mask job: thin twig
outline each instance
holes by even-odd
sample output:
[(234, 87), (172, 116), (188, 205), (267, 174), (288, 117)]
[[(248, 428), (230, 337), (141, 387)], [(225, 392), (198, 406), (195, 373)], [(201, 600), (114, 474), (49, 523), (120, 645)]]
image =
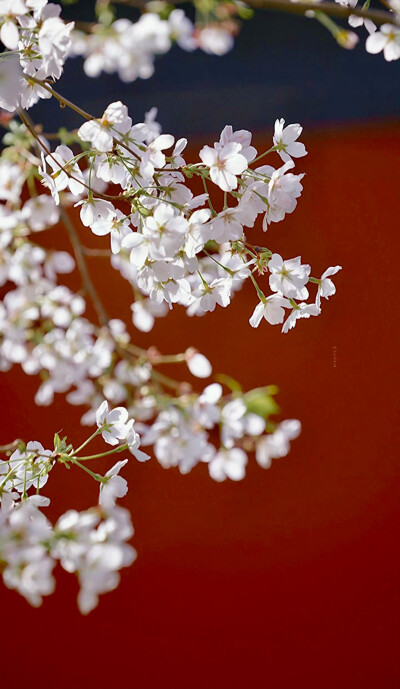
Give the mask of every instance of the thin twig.
[(83, 246), (82, 245), (82, 250), (84, 254), (88, 256), (99, 257), (105, 257), (109, 258), (112, 254), (113, 253), (109, 250), (105, 249), (95, 249)]
[(57, 92), (46, 82), (31, 76), (26, 77), (28, 82), (32, 81), (40, 85), (57, 99), (64, 108), (66, 106), (73, 110), (86, 119), (89, 120), (95, 119), (92, 115), (88, 113), (84, 110)]
[[(87, 120), (91, 120), (98, 119), (75, 104), (57, 92), (46, 82), (38, 79), (34, 77), (27, 77), (28, 81), (31, 80), (39, 84), (54, 96), (60, 103), (62, 107), (66, 106), (73, 110), (79, 114)], [(113, 136), (114, 145), (118, 145), (125, 149), (133, 156), (138, 160), (140, 160), (140, 156), (121, 140)]]
[(92, 281), (89, 273), (79, 237), (71, 220), (64, 208), (61, 208), (61, 215), (62, 221), (67, 229), (74, 252), (77, 264), (80, 271), (84, 286), (91, 299), (97, 314), (99, 321), (102, 326), (107, 326), (109, 321), (106, 311)]

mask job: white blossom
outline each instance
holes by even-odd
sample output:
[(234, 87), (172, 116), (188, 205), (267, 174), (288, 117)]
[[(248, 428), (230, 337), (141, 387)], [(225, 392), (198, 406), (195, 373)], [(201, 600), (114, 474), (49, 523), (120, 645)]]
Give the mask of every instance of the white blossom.
[(308, 281), (311, 268), (308, 264), (301, 265), (301, 256), (296, 258), (284, 261), (279, 254), (273, 254), (268, 263), (268, 269), (271, 274), (269, 278), (269, 285), (272, 291), (280, 293), (286, 297), (291, 298), (306, 299), (308, 296), (308, 291), (305, 285)]
[(275, 127), (273, 139), (274, 146), (277, 146), (278, 153), (284, 162), (288, 161), (293, 157), (304, 157), (307, 153), (304, 144), (297, 141), (302, 132), (302, 127), (298, 124), (292, 124), (285, 126), (285, 120), (282, 118), (275, 121)]
[(271, 326), (283, 322), (285, 315), (284, 307), (290, 308), (290, 300), (275, 294), (266, 299), (265, 303), (261, 302), (256, 306), (252, 315), (249, 321), (250, 325), (255, 328), (258, 327), (263, 317)]
[(232, 142), (223, 146), (218, 149), (205, 146), (200, 151), (200, 158), (205, 165), (209, 168), (211, 180), (224, 191), (231, 191), (237, 187), (237, 176), (245, 171), (248, 165), (246, 158), (241, 152), (242, 147), (240, 143)]
[[(18, 107), (21, 93), (21, 78), (22, 72), (17, 53), (5, 53), (0, 55), (0, 107), (8, 111), (12, 112)], [(3, 23), (2, 32), (5, 25)], [(4, 39), (0, 36), (1, 40)]]
[(128, 413), (126, 409), (122, 407), (118, 407), (108, 412), (108, 401), (104, 401), (97, 410), (96, 417), (96, 421), (98, 428), (106, 427), (102, 432), (102, 436), (106, 442), (112, 445), (117, 445), (119, 440), (127, 438), (127, 428), (126, 423), (128, 419)]
[(245, 470), (248, 460), (247, 454), (242, 449), (235, 447), (228, 449), (222, 449), (213, 457), (208, 466), (211, 478), (219, 482), (223, 481), (227, 478), (236, 481), (242, 480), (245, 476)]
[(380, 29), (370, 34), (366, 42), (366, 51), (373, 54), (383, 51), (385, 60), (390, 61), (396, 60), (400, 58), (400, 29), (390, 24), (382, 24)]
[(294, 419), (282, 421), (273, 433), (265, 435), (258, 439), (256, 445), (256, 460), (261, 467), (266, 468), (270, 468), (273, 459), (283, 457), (287, 455), (290, 449), (290, 440), (297, 438), (301, 431), (301, 425), (299, 421)]
[(127, 481), (122, 477), (118, 475), (121, 468), (128, 462), (127, 458), (126, 460), (118, 461), (105, 475), (103, 481), (100, 486), (99, 504), (107, 508), (114, 507), (116, 498), (120, 498), (126, 495), (128, 488)]
[(336, 288), (334, 284), (330, 278), (330, 276), (334, 275), (343, 268), (340, 266), (336, 266), (334, 267), (329, 267), (322, 275), (318, 287), (316, 298), (316, 305), (319, 309), (321, 305), (321, 297), (328, 299), (336, 293)]
[(132, 125), (132, 121), (127, 112), (127, 107), (121, 103), (121, 100), (110, 104), (106, 109), (100, 120), (90, 120), (86, 122), (79, 128), (78, 133), (79, 137), (84, 141), (89, 141), (96, 150), (104, 153), (113, 149), (113, 138), (120, 139), (119, 135), (124, 135), (129, 131)]

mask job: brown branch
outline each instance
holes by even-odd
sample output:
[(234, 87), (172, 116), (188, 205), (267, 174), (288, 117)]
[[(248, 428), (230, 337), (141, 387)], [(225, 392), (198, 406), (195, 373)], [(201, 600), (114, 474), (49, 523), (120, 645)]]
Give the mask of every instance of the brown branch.
[[(87, 120), (100, 119), (96, 118), (54, 90), (47, 82), (39, 80), (34, 77), (27, 77), (27, 81), (31, 80), (39, 84), (55, 97), (59, 101), (61, 106), (64, 107), (66, 106), (73, 110), (79, 114)], [(113, 139), (114, 145), (119, 145), (133, 155), (136, 159), (140, 160), (140, 156), (134, 151), (127, 146), (124, 142), (114, 136)]]
[(305, 14), (305, 12), (313, 11), (317, 10), (323, 12), (329, 16), (337, 18), (347, 18), (351, 16), (356, 16), (371, 20), (378, 25), (386, 23), (399, 24), (398, 18), (392, 13), (381, 10), (370, 9), (364, 10), (358, 7), (349, 7), (325, 0), (322, 2), (293, 2), (290, 0), (247, 0), (247, 4), (252, 8), (268, 9), (286, 12), (293, 14)]
[(101, 300), (95, 288), (89, 273), (84, 255), (78, 234), (68, 214), (64, 208), (60, 208), (62, 221), (68, 232), (75, 256), (79, 271), (80, 271), (85, 291), (89, 294), (98, 317), (99, 321), (102, 326), (108, 326), (109, 319)]
[[(332, 17), (345, 19), (353, 15), (368, 19), (379, 25), (386, 23), (399, 25), (400, 21), (398, 17), (393, 13), (389, 11), (370, 9), (364, 9), (357, 7), (353, 8), (335, 3), (328, 0), (321, 2), (295, 2), (291, 0), (246, 0), (246, 4), (251, 8), (273, 10), (293, 14), (304, 15), (307, 11), (319, 10)], [(147, 4), (146, 0), (114, 0), (115, 4), (125, 5), (144, 10)], [(187, 3), (187, 0), (174, 0), (174, 5)], [(196, 6), (196, 2), (192, 3)]]

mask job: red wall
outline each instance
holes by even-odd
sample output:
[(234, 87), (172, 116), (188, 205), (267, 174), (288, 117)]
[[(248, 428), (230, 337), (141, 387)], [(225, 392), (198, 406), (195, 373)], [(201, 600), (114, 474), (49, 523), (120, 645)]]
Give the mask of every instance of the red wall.
[[(2, 588), (3, 650), (2, 685), (7, 688), (56, 689), (73, 688), (209, 689), (391, 689), (399, 686), (399, 467), (395, 444), (398, 438), (399, 260), (399, 128), (389, 122), (304, 133), (309, 155), (295, 167), (306, 172), (303, 195), (294, 214), (264, 234), (248, 231), (249, 241), (261, 242), (288, 258), (301, 254), (317, 276), (330, 265), (342, 264), (343, 270), (335, 278), (338, 294), (323, 305), (322, 316), (299, 322), (287, 336), (267, 324), (255, 331), (247, 324), (257, 299), (250, 285), (236, 296), (230, 308), (190, 321), (178, 308), (156, 326), (149, 340), (140, 333), (138, 344), (156, 343), (164, 352), (180, 351), (192, 343), (213, 360), (215, 372), (223, 371), (240, 379), (248, 389), (263, 384), (278, 383), (282, 418), (301, 418), (304, 430), (287, 458), (276, 461), (267, 473), (251, 462), (246, 480), (238, 484), (211, 482), (203, 465), (184, 478), (174, 470), (164, 471), (154, 460), (142, 466), (132, 460), (124, 471), (131, 488), (123, 503), (132, 510), (138, 561), (123, 573), (120, 589), (101, 598), (99, 607), (85, 619), (78, 613), (75, 603), (77, 584), (71, 576), (57, 571), (57, 592), (36, 611), (15, 593)], [(18, 436), (50, 444), (53, 432), (62, 428), (77, 444), (84, 435), (76, 408), (67, 407), (59, 395), (51, 408), (31, 407), (37, 381), (21, 375), (17, 368), (3, 376), (2, 442)], [(73, 504), (82, 509), (95, 502), (97, 489), (85, 476), (58, 468), (49, 484), (55, 515)], [(105, 258), (90, 260), (99, 282), (108, 283), (107, 304), (111, 315), (129, 314), (129, 295), (114, 272), (104, 273)]]

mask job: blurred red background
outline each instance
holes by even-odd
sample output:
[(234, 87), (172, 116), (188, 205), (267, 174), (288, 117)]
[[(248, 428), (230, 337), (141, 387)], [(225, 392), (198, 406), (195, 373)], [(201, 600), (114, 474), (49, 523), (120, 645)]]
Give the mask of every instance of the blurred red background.
[[(264, 472), (251, 460), (244, 482), (215, 484), (202, 465), (183, 478), (176, 470), (163, 470), (154, 459), (143, 466), (131, 460), (124, 472), (131, 488), (123, 503), (132, 511), (138, 560), (129, 570), (123, 570), (120, 588), (100, 598), (99, 607), (86, 618), (76, 608), (77, 582), (57, 569), (57, 591), (36, 611), (15, 593), (2, 588), (3, 650), (2, 686), (9, 688), (54, 689), (70, 688), (217, 689), (391, 689), (400, 685), (399, 546), (398, 379), (399, 210), (399, 127), (391, 121), (365, 125), (319, 129), (303, 137), (310, 154), (295, 166), (306, 173), (303, 195), (295, 213), (263, 234), (248, 230), (247, 237), (289, 258), (300, 255), (317, 277), (330, 265), (342, 264), (343, 269), (335, 278), (338, 293), (323, 305), (322, 316), (301, 322), (286, 336), (264, 322), (255, 332), (247, 323), (257, 299), (250, 284), (236, 295), (230, 308), (190, 320), (178, 309), (157, 323), (150, 337), (139, 333), (135, 340), (142, 345), (156, 344), (165, 353), (181, 351), (192, 343), (211, 359), (215, 371), (234, 375), (247, 389), (276, 382), (283, 418), (299, 418), (304, 426), (289, 455)], [(49, 409), (31, 405), (38, 380), (24, 376), (17, 367), (3, 376), (2, 441), (37, 439), (50, 447), (54, 431), (62, 429), (77, 444), (87, 433), (78, 423), (82, 410), (67, 406), (60, 395)], [(53, 497), (52, 517), (73, 505), (82, 510), (97, 501), (97, 487), (82, 474), (58, 468), (45, 493)], [(130, 322), (129, 292), (115, 271), (105, 269), (106, 259), (96, 258), (89, 263), (112, 317), (123, 315)], [(259, 150), (270, 145), (269, 135), (255, 137)], [(176, 375), (189, 376), (183, 367)]]

